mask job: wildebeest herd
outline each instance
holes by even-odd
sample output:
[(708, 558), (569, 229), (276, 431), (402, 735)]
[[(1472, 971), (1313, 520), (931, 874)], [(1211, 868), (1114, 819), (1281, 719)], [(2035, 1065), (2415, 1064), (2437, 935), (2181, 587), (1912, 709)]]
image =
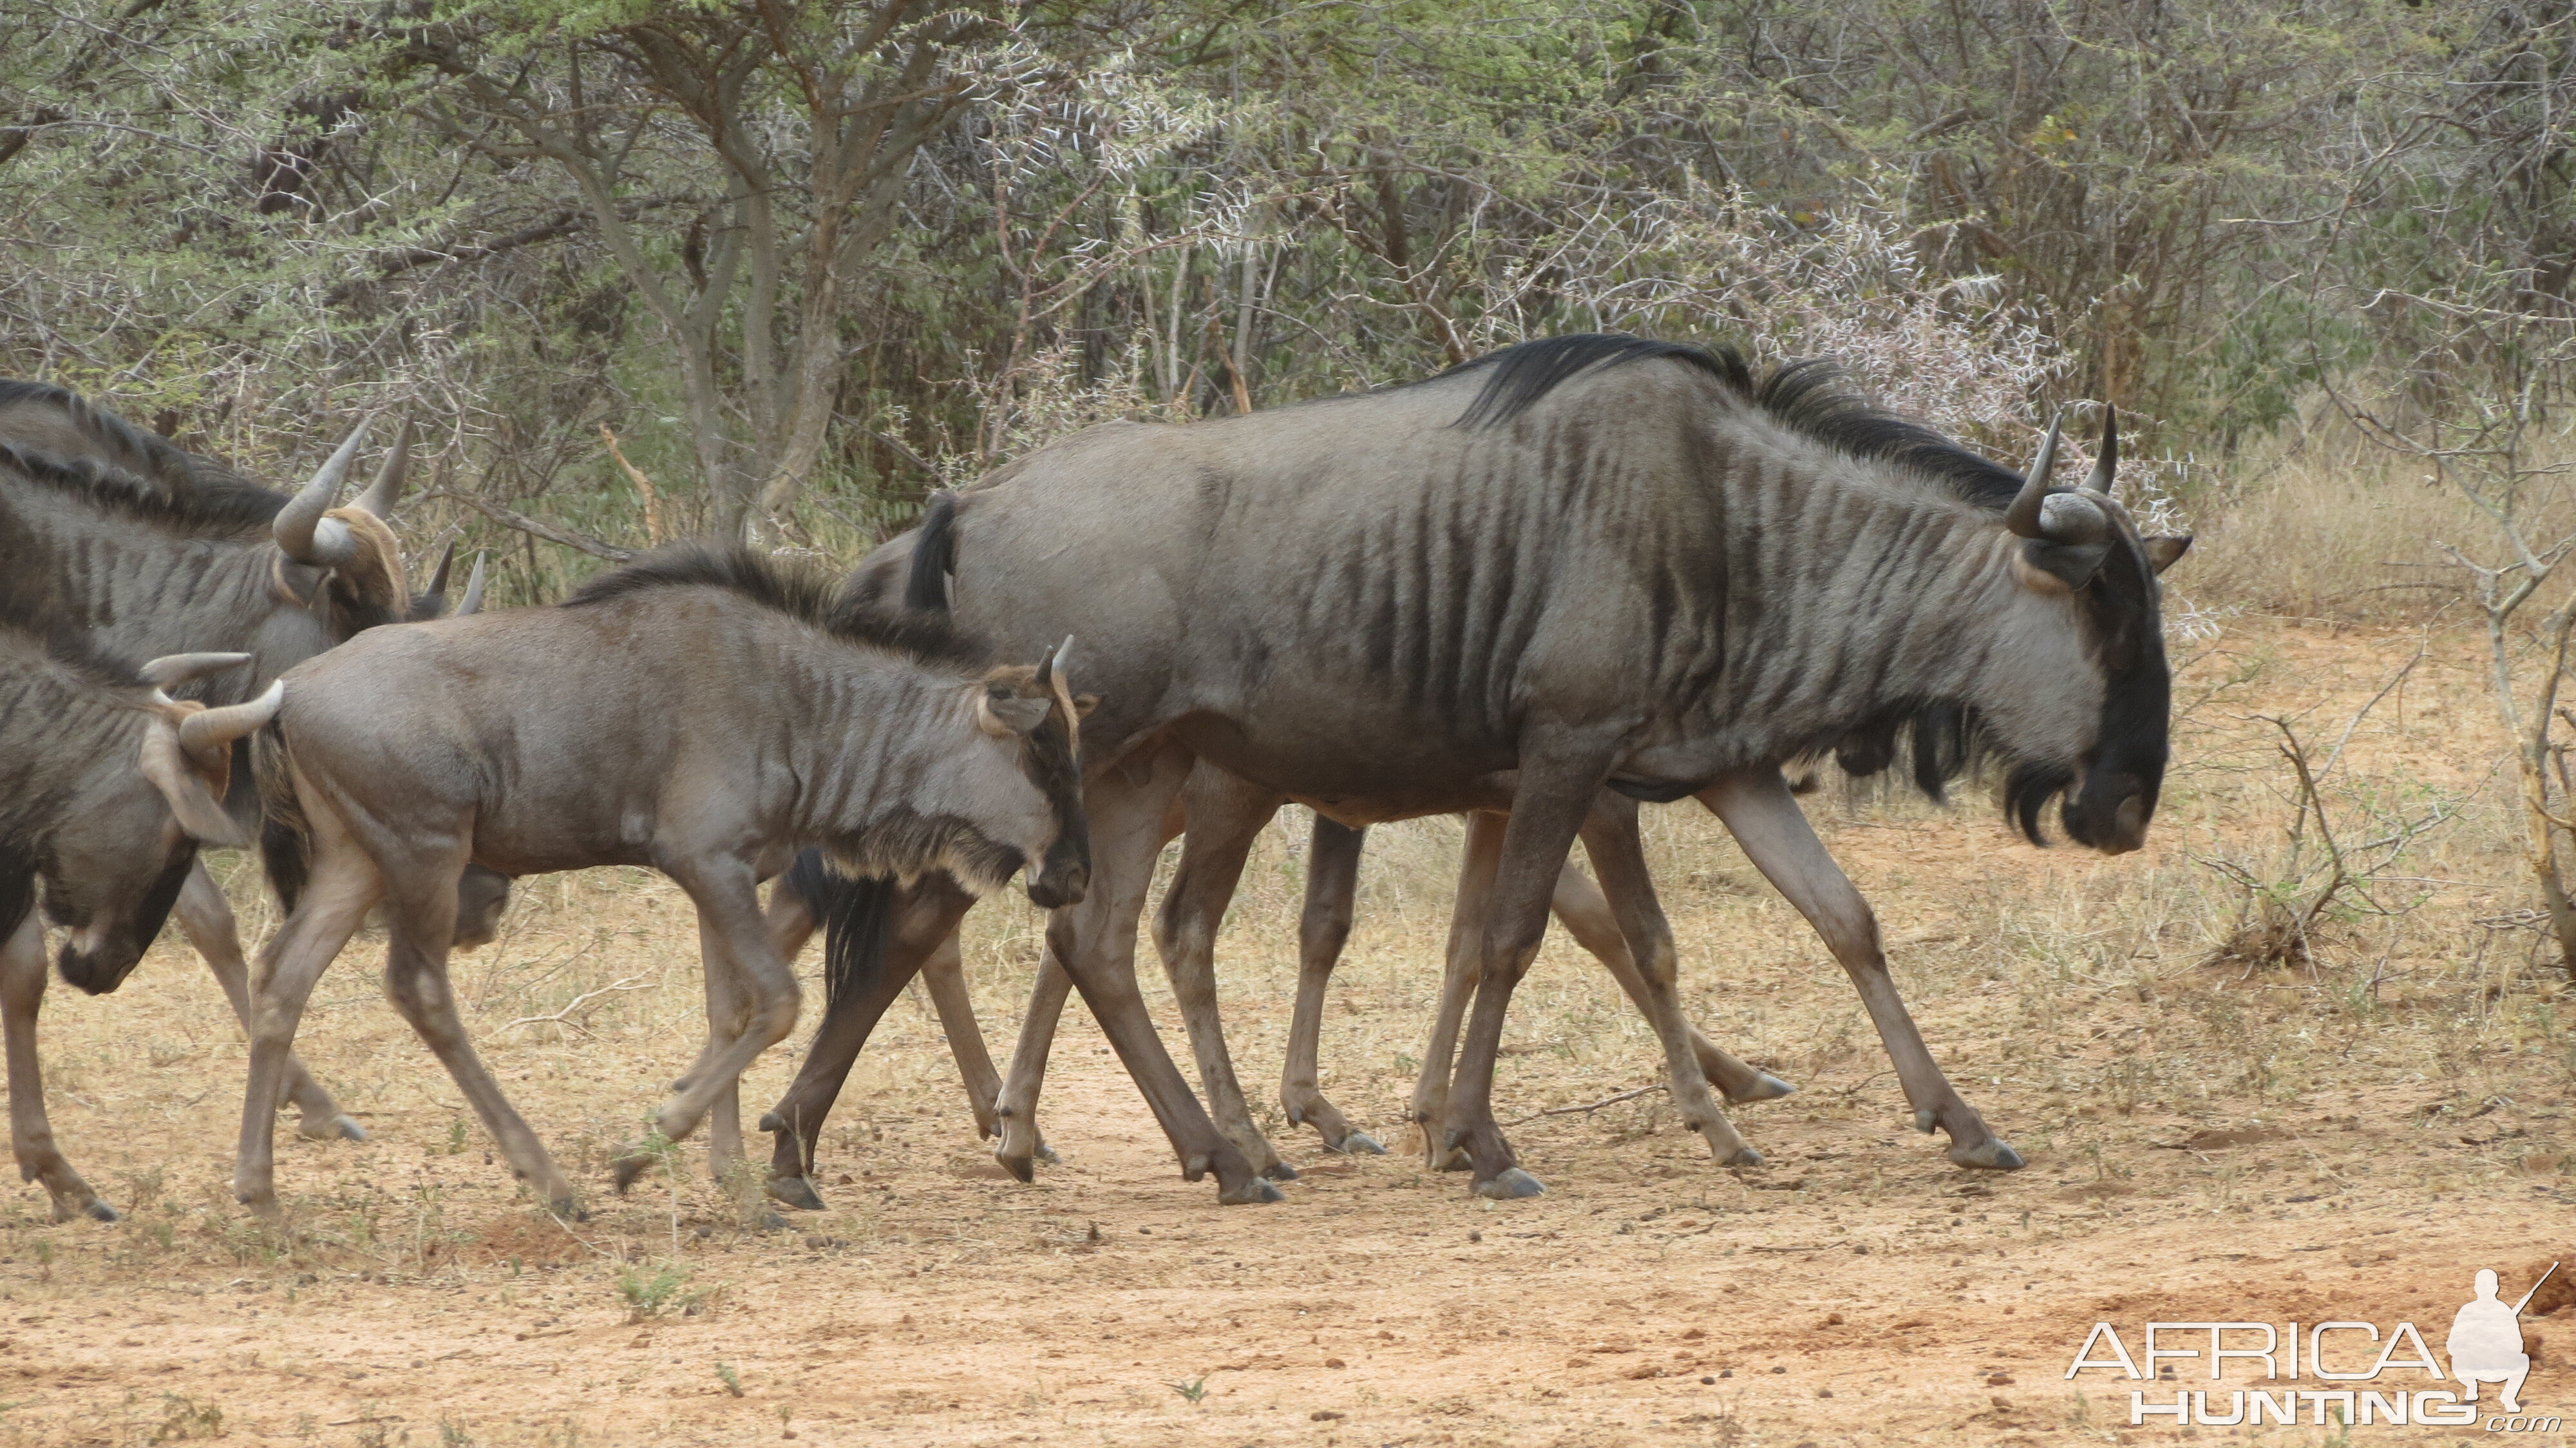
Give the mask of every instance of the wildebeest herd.
[[(1822, 363), (1757, 374), (1733, 352), (1584, 334), (1516, 346), (1409, 385), (1184, 426), (1116, 423), (1075, 434), (952, 494), (836, 583), (730, 543), (683, 543), (604, 574), (558, 605), (481, 612), (482, 569), (451, 613), (447, 559), (415, 594), (390, 525), (409, 450), (399, 438), (355, 506), (338, 507), (364, 427), (295, 495), (274, 492), (50, 385), (0, 382), (0, 981), (15, 1158), (63, 1215), (115, 1216), (52, 1142), (36, 1052), (50, 922), (64, 979), (93, 994), (117, 988), (175, 908), (251, 1037), (235, 1194), (272, 1216), (274, 1117), (291, 1100), (309, 1137), (362, 1134), (291, 1053), (306, 996), (372, 908), (384, 908), (387, 995), (449, 1071), (514, 1169), (557, 1211), (580, 1197), (474, 1054), (447, 983), (448, 954), (490, 940), (513, 877), (609, 864), (655, 867), (698, 909), (709, 1035), (652, 1125), (674, 1141), (706, 1122), (715, 1170), (741, 1159), (740, 1074), (797, 1021), (796, 952), (822, 932), (827, 1005), (801, 1071), (758, 1127), (775, 1135), (769, 1194), (810, 1209), (821, 1125), (877, 1018), (917, 973), (944, 1021), (978, 1124), (1022, 1181), (1048, 1156), (1035, 1116), (1050, 1040), (1069, 988), (1080, 990), (1194, 1181), (1213, 1171), (1223, 1203), (1271, 1201), (1295, 1174), (1256, 1126), (1217, 1018), (1214, 939), (1256, 834), (1289, 801), (1316, 812), (1283, 1107), (1336, 1151), (1379, 1151), (1318, 1090), (1321, 999), (1349, 929), (1366, 826), (1436, 812), (1468, 817), (1443, 992), (1409, 1109), (1429, 1160), (1496, 1198), (1538, 1193), (1495, 1120), (1490, 1091), (1510, 999), (1553, 913), (1610, 969), (1656, 1033), (1675, 1110), (1726, 1165), (1760, 1161), (1721, 1108), (1793, 1089), (1707, 1040), (1680, 1010), (1675, 952), (1641, 848), (1639, 807), (1696, 797), (1817, 930), (1859, 990), (1921, 1131), (1945, 1131), (1958, 1166), (2010, 1170), (2022, 1160), (1949, 1085), (1895, 992), (1872, 913), (1800, 814), (1789, 777), (1826, 758), (1861, 776), (1898, 764), (1928, 793), (1991, 762), (2010, 818), (2036, 842), (2050, 801), (2076, 842), (2115, 855), (2143, 842), (2167, 760), (2169, 691), (2156, 580), (2190, 540), (2143, 535), (2114, 495), (2117, 434), (2107, 410), (2090, 480), (2053, 487), (2056, 427), (2020, 474), (1842, 392)], [(1007, 1076), (994, 1071), (963, 989), (955, 932), (976, 898), (1019, 875), (1048, 918), (1044, 962)], [(1185, 841), (1154, 929), (1208, 1094), (1203, 1106), (1156, 1034), (1134, 976), (1135, 937), (1157, 857)], [(286, 918), (249, 976), (229, 909), (196, 852), (257, 838)], [(641, 1142), (614, 1164), (621, 1189), (653, 1157)], [(1567, 858), (1579, 838), (1599, 884)]]

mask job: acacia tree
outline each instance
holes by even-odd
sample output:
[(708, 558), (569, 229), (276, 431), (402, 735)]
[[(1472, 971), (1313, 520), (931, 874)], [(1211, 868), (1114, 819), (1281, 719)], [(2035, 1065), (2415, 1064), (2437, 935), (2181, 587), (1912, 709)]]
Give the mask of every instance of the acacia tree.
[(401, 58), (436, 76), (410, 104), (456, 142), (501, 163), (556, 166), (574, 185), (601, 246), (668, 339), (711, 524), (731, 536), (784, 509), (815, 472), (844, 377), (842, 316), (856, 279), (901, 220), (899, 203), (915, 154), (947, 126), (978, 88), (967, 53), (1006, 30), (997, 4), (890, 0), (558, 6), (525, 0), (465, 4), (401, 35)]

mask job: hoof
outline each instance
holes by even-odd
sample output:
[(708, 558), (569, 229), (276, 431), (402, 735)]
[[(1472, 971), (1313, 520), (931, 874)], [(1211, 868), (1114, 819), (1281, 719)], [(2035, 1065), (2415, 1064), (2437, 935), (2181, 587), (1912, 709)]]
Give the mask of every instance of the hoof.
[(571, 1198), (559, 1198), (549, 1203), (548, 1210), (550, 1214), (572, 1222), (589, 1222), (592, 1214)]
[(1953, 1146), (1948, 1153), (1949, 1160), (1958, 1167), (1976, 1170), (2009, 1171), (2021, 1169), (2026, 1163), (2020, 1154), (1999, 1138), (1991, 1138), (1974, 1146)]
[(1283, 1161), (1278, 1161), (1263, 1170), (1260, 1175), (1273, 1182), (1288, 1182), (1298, 1180), (1300, 1175), (1294, 1167)]
[(1798, 1088), (1791, 1083), (1768, 1073), (1761, 1073), (1757, 1081), (1744, 1095), (1728, 1096), (1729, 1104), (1741, 1104), (1776, 1099), (1795, 1093)]
[(1386, 1148), (1374, 1138), (1363, 1132), (1354, 1131), (1347, 1134), (1339, 1144), (1328, 1148), (1340, 1153), (1354, 1155), (1373, 1155), (1382, 1156), (1387, 1154)]
[(626, 1193), (638, 1177), (657, 1159), (651, 1153), (641, 1153), (618, 1158), (612, 1163), (613, 1182), (616, 1189), (621, 1195)]
[[(104, 1201), (93, 1198), (79, 1209), (79, 1213), (101, 1223), (114, 1223), (121, 1220), (120, 1214)], [(67, 1219), (72, 1213), (59, 1213), (57, 1220)]]
[(1914, 1129), (1923, 1134), (1932, 1134), (1936, 1129), (1937, 1122), (1933, 1111), (1929, 1108), (1918, 1108), (1913, 1115)]
[(1527, 1198), (1543, 1195), (1545, 1188), (1536, 1178), (1518, 1167), (1507, 1169), (1491, 1181), (1477, 1183), (1474, 1190), (1477, 1195), (1491, 1199), (1508, 1200)]
[(1031, 1184), (1035, 1180), (1032, 1158), (1011, 1156), (997, 1151), (994, 1158), (1012, 1177), (1023, 1184)]
[(1062, 1159), (1052, 1148), (1041, 1142), (1034, 1151), (1034, 1160), (1052, 1166), (1061, 1164)]
[(282, 1221), (283, 1213), (272, 1195), (262, 1199), (237, 1198), (248, 1214), (265, 1223), (276, 1224)]
[(306, 1139), (317, 1140), (343, 1139), (356, 1142), (364, 1142), (369, 1138), (362, 1126), (350, 1116), (343, 1114), (322, 1121), (307, 1119), (299, 1123), (298, 1134)]
[(766, 1185), (766, 1192), (769, 1197), (793, 1209), (811, 1211), (825, 1210), (825, 1204), (808, 1179), (803, 1177), (771, 1177)]
[(1748, 1146), (1740, 1148), (1731, 1155), (1723, 1160), (1722, 1165), (1733, 1168), (1756, 1167), (1763, 1165), (1765, 1160), (1761, 1153)]
[(1284, 1194), (1268, 1179), (1257, 1176), (1248, 1179), (1242, 1187), (1231, 1191), (1220, 1191), (1219, 1204), (1230, 1205), (1275, 1203), (1284, 1200)]
[(783, 1230), (789, 1226), (788, 1220), (775, 1212), (764, 1209), (753, 1220), (752, 1224), (756, 1230), (764, 1232)]

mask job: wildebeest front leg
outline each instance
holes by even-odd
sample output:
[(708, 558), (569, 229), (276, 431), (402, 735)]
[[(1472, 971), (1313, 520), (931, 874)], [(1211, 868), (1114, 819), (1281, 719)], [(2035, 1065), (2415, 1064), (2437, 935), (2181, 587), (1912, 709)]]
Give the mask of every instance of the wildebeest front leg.
[(1638, 835), (1635, 803), (1602, 793), (1580, 832), (1607, 894), (1640, 981), (1641, 1007), (1664, 1050), (1671, 1100), (1684, 1123), (1706, 1139), (1716, 1160), (1725, 1165), (1758, 1165), (1762, 1159), (1735, 1131), (1716, 1101), (1701, 1067), (1676, 992), (1676, 953), (1668, 923), (1653, 892)]
[(1473, 1165), (1477, 1193), (1502, 1198), (1536, 1195), (1544, 1188), (1520, 1167), (1491, 1110), (1491, 1089), (1511, 995), (1543, 942), (1555, 880), (1609, 768), (1609, 752), (1574, 746), (1570, 738), (1561, 749), (1541, 752), (1525, 743), (1519, 780), (1483, 917), (1476, 997), (1450, 1093), (1443, 1145), (1465, 1149)]
[(107, 1223), (119, 1219), (115, 1210), (99, 1198), (62, 1155), (54, 1142), (44, 1104), (42, 1073), (37, 1051), (37, 1020), (47, 982), (44, 933), (40, 914), (31, 907), (8, 938), (0, 943), (0, 1025), (4, 1030), (13, 1153), (23, 1180), (41, 1182), (50, 1197), (55, 1221), (83, 1214)]
[(443, 1065), (514, 1169), (556, 1214), (571, 1215), (578, 1211), (574, 1190), (524, 1119), (515, 1111), (474, 1050), (456, 1009), (445, 964), (454, 938), (457, 898), (453, 883), (459, 862), (440, 861), (415, 869), (406, 864), (388, 864), (388, 949), (384, 980), (388, 998)]
[(1892, 983), (1874, 913), (1817, 838), (1777, 769), (1765, 768), (1724, 777), (1696, 796), (1720, 817), (1759, 870), (1806, 917), (1851, 977), (1887, 1050), (1921, 1131), (1945, 1130), (1950, 1137), (1949, 1160), (1965, 1168), (2017, 1170), (2024, 1162), (1958, 1095), (1934, 1061)]
[(274, 1187), (273, 1138), (276, 1107), (297, 1026), (315, 982), (349, 940), (383, 891), (381, 876), (326, 810), (311, 813), (317, 847), (309, 879), (296, 907), (261, 954), (259, 974), (253, 986), (249, 1027), (250, 1053), (234, 1182), (236, 1199), (265, 1219), (278, 1216)]
[(768, 1192), (777, 1200), (800, 1209), (817, 1210), (824, 1204), (810, 1179), (820, 1132), (852, 1065), (877, 1021), (931, 954), (952, 935), (975, 899), (944, 874), (931, 874), (897, 890), (891, 906), (896, 919), (874, 977), (841, 983), (827, 998), (824, 1015), (797, 1074), (776, 1105), (758, 1122), (758, 1129), (776, 1134)]
[[(653, 1126), (666, 1140), (679, 1141), (695, 1129), (715, 1102), (761, 1052), (793, 1032), (801, 994), (787, 961), (776, 951), (759, 905), (756, 876), (748, 865), (738, 860), (696, 858), (665, 860), (663, 867), (691, 897), (699, 913), (705, 970), (722, 973), (742, 997), (734, 1009), (742, 1024), (701, 1069), (692, 1072), (689, 1084), (657, 1112)], [(639, 1149), (622, 1156), (614, 1168), (617, 1185), (623, 1191), (652, 1158)]]
[[(222, 989), (237, 1019), (247, 1032), (250, 1009), (247, 965), (241, 949), (235, 915), (200, 857), (192, 865), (173, 909), (182, 930)], [(365, 1141), (366, 1133), (311, 1076), (299, 1059), (290, 1053), (285, 1066), (285, 1093), (300, 1111), (299, 1135), (312, 1139)]]
[[(1648, 1012), (1645, 984), (1632, 958), (1611, 905), (1600, 889), (1569, 860), (1559, 876), (1551, 909), (1581, 947), (1600, 960), (1641, 1014)], [(1705, 1076), (1735, 1105), (1791, 1095), (1796, 1087), (1729, 1054), (1686, 1020), (1689, 1039)]]
[(1321, 1092), (1319, 1076), (1320, 1024), (1327, 986), (1353, 926), (1358, 868), (1365, 843), (1365, 830), (1346, 827), (1318, 813), (1310, 835), (1305, 898), (1300, 921), (1300, 973), (1281, 1091), (1282, 1106), (1290, 1123), (1313, 1125), (1329, 1151), (1382, 1156), (1385, 1148), (1370, 1135), (1355, 1130)]
[(1428, 1170), (1462, 1170), (1471, 1165), (1465, 1156), (1447, 1143), (1444, 1136), (1458, 1034), (1476, 990), (1486, 906), (1500, 855), (1507, 819), (1488, 811), (1469, 814), (1445, 957), (1443, 981), (1432, 1032), (1424, 1051), (1412, 1097), (1412, 1119), (1421, 1137)]
[(1283, 802), (1279, 795), (1204, 765), (1195, 770), (1184, 793), (1187, 830), (1182, 856), (1156, 919), (1154, 937), (1185, 1022), (1210, 1112), (1222, 1132), (1242, 1151), (1258, 1173), (1275, 1181), (1294, 1180), (1298, 1174), (1280, 1158), (1254, 1120), (1225, 1043), (1214, 970), (1216, 935), (1237, 886), (1252, 844)]

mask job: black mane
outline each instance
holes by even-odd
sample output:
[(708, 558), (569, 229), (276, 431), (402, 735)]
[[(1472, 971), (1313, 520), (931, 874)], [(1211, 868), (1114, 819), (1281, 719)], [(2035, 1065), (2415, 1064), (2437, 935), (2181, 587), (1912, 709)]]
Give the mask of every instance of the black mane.
[(77, 495), (95, 505), (153, 523), (195, 533), (233, 533), (267, 528), (289, 499), (284, 495), (229, 474), (203, 477), (175, 490), (96, 458), (67, 458), (0, 438), (0, 468), (11, 469), (31, 481)]
[(185, 450), (158, 433), (136, 425), (64, 387), (48, 383), (0, 378), (0, 413), (23, 405), (47, 406), (59, 412), (104, 452), (141, 462), (138, 472), (147, 481), (166, 488), (257, 487), (251, 480), (213, 460)]
[(896, 651), (919, 663), (979, 667), (989, 661), (987, 646), (940, 615), (885, 609), (860, 600), (840, 600), (836, 582), (818, 571), (786, 565), (745, 546), (698, 540), (669, 545), (586, 582), (561, 607), (578, 607), (605, 602), (658, 588), (700, 586), (725, 589), (848, 641)]
[(1709, 374), (1741, 399), (1806, 437), (1860, 459), (1892, 462), (1944, 484), (1966, 501), (2001, 512), (2020, 489), (2022, 476), (1941, 436), (1927, 426), (1882, 412), (1840, 386), (1843, 373), (1829, 360), (1792, 362), (1757, 380), (1743, 355), (1732, 347), (1707, 348), (1617, 334), (1586, 333), (1543, 339), (1512, 346), (1449, 369), (1442, 378), (1485, 369), (1486, 383), (1454, 426), (1475, 429), (1507, 424), (1563, 384), (1591, 370), (1656, 359), (1677, 360)]

